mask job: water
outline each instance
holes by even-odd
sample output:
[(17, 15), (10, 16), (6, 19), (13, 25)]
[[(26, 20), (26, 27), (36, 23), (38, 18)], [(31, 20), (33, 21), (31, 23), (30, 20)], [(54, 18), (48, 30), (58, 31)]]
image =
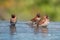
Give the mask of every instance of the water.
[(16, 27), (17, 28), (14, 27), (10, 28), (9, 24), (10, 26), (9, 22), (5, 21), (0, 21), (0, 40), (60, 40), (60, 22), (50, 22), (50, 24), (48, 26), (48, 31), (46, 33), (39, 31), (36, 35), (34, 32), (34, 28), (30, 28), (32, 27), (26, 23), (28, 22), (17, 22)]

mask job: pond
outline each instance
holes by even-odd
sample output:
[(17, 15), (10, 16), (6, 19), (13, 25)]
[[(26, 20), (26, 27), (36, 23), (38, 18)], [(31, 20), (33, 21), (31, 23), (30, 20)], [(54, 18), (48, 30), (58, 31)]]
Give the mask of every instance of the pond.
[(47, 31), (48, 32), (43, 33), (45, 32), (41, 32), (41, 29), (36, 35), (34, 32), (34, 28), (30, 28), (32, 27), (28, 24), (27, 23), (29, 22), (22, 22), (18, 21), (15, 27), (10, 28), (10, 23), (7, 21), (0, 21), (0, 40), (60, 40), (60, 22), (50, 22), (47, 28), (48, 28)]

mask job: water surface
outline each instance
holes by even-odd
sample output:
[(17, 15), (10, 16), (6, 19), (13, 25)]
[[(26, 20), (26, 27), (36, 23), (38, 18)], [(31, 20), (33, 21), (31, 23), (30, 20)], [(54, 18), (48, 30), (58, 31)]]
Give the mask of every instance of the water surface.
[[(60, 40), (60, 22), (50, 22), (50, 24), (48, 25), (48, 30), (47, 33), (43, 33), (40, 31), (37, 34), (34, 33), (34, 28), (31, 28), (30, 25), (27, 24), (27, 22), (20, 22), (20, 21), (18, 21), (15, 27), (10, 28), (10, 25), (9, 22), (6, 21), (0, 21), (0, 40)], [(16, 27), (16, 28), (15, 28)]]

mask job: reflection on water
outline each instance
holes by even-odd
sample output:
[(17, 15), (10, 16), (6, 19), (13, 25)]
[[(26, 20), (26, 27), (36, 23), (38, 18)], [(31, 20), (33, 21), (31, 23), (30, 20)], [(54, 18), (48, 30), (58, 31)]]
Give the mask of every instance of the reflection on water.
[[(0, 22), (0, 40), (60, 40), (60, 23), (58, 23), (58, 22), (56, 23), (56, 22), (54, 22), (52, 23), (52, 22), (47, 26), (47, 28), (39, 28), (39, 27), (37, 29), (35, 27), (32, 28), (31, 25), (25, 24), (25, 22), (22, 23), (20, 21), (19, 24), (17, 23), (16, 26), (8, 26), (8, 25), (11, 25), (9, 24), (10, 23), (5, 21), (5, 22), (4, 21)], [(37, 34), (34, 34), (34, 31), (37, 32)], [(36, 29), (37, 31), (35, 31)], [(17, 32), (16, 32), (17, 31)], [(16, 33), (16, 34), (15, 33)], [(43, 38), (44, 37), (44, 38)]]
[(46, 37), (48, 34), (48, 28), (43, 28), (41, 29), (42, 33), (41, 31), (42, 35), (42, 36)]
[(16, 26), (14, 26), (10, 25), (10, 40), (14, 40), (14, 35), (17, 35), (15, 34), (16, 32)]
[(12, 34), (16, 33), (16, 26), (12, 26), (11, 24), (10, 29), (10, 33)]
[(39, 33), (39, 27), (38, 26), (34, 26), (34, 31), (35, 33)]
[(34, 28), (34, 32), (35, 34), (42, 33), (43, 36), (46, 36), (48, 33), (48, 28), (39, 27), (35, 26)]

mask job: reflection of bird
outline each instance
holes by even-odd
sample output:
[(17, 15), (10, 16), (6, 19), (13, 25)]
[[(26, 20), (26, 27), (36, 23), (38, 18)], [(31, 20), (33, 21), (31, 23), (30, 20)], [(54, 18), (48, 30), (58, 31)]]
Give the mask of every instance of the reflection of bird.
[(14, 26), (10, 26), (10, 30), (11, 34), (14, 34), (16, 31), (16, 27)]
[(43, 37), (46, 37), (48, 34), (48, 28), (41, 28), (41, 32)]

